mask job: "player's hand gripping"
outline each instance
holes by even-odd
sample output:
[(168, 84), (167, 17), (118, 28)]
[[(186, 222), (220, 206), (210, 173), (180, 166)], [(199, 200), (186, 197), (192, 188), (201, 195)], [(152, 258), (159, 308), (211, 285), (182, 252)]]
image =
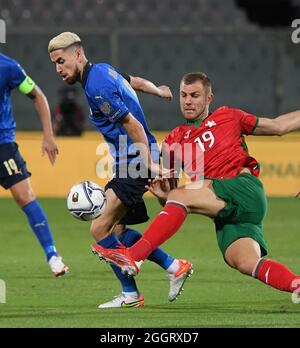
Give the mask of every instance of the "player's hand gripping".
[(169, 193), (171, 189), (169, 181), (169, 179), (158, 176), (153, 179), (149, 179), (148, 181), (148, 185), (146, 187), (148, 190), (162, 202), (164, 202), (167, 200), (168, 194)]
[(46, 152), (50, 161), (52, 165), (54, 165), (58, 152), (58, 148), (55, 142), (53, 137), (52, 136), (50, 137), (43, 137), (41, 149), (42, 151), (42, 156), (44, 156)]
[(171, 91), (169, 87), (165, 85), (162, 85), (158, 87), (159, 91), (159, 97), (166, 99), (170, 101), (173, 99), (173, 96)]

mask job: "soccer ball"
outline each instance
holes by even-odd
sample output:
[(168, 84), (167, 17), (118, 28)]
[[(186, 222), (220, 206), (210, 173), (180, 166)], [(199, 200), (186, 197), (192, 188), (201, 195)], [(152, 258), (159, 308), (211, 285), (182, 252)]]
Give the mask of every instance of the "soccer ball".
[(70, 213), (76, 218), (81, 220), (86, 221), (92, 220), (100, 216), (104, 211), (106, 207), (106, 202), (107, 202), (105, 193), (103, 189), (95, 183), (89, 181), (85, 181), (77, 184), (72, 187), (69, 192), (67, 199), (67, 206)]

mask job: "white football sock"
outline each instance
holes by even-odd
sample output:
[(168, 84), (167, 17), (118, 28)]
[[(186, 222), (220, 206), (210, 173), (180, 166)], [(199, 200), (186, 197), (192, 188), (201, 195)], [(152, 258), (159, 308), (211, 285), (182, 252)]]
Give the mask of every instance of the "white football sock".
[(166, 271), (169, 273), (176, 273), (178, 270), (180, 266), (179, 260), (175, 259), (174, 260), (171, 264), (167, 269)]

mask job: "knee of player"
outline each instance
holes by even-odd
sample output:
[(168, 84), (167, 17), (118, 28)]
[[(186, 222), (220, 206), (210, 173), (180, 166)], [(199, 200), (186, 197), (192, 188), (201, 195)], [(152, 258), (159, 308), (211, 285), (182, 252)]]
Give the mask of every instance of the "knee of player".
[(22, 207), (28, 204), (34, 200), (35, 200), (35, 196), (33, 192), (31, 191), (21, 191), (23, 192), (19, 192), (16, 196), (15, 194), (15, 199), (17, 203), (20, 207)]
[(247, 259), (242, 257), (243, 258), (238, 258), (230, 260), (227, 260), (230, 266), (234, 268), (240, 272), (247, 275), (251, 275), (252, 274), (253, 266)]
[(238, 265), (237, 267), (238, 271), (242, 273), (247, 275), (251, 275), (252, 273), (253, 266), (249, 264), (249, 262), (245, 260), (246, 261), (241, 261)]

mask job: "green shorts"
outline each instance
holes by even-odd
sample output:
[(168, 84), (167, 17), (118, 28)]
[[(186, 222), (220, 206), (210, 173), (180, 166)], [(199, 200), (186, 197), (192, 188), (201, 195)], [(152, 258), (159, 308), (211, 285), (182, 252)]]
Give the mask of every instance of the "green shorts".
[(263, 186), (260, 180), (251, 174), (247, 173), (234, 178), (226, 180), (222, 180), (212, 179), (214, 191), (218, 197), (224, 200), (227, 204), (218, 214), (214, 220), (215, 224), (218, 244), (221, 251), (224, 257), (227, 249), (235, 240), (245, 237), (251, 238), (259, 243), (261, 250), (261, 257), (267, 254), (268, 247), (263, 235), (262, 227), (262, 223), (267, 211), (267, 202)]

